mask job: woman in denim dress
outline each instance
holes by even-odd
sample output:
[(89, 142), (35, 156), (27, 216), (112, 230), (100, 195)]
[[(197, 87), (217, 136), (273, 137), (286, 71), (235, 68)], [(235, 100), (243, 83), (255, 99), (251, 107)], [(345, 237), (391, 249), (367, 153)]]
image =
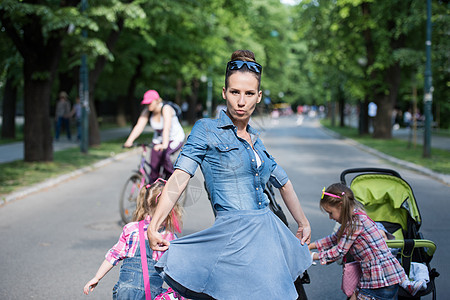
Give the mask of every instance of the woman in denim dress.
[[(192, 299), (297, 299), (297, 293), (293, 281), (311, 265), (311, 257), (306, 243), (310, 242), (311, 230), (292, 185), (285, 172), (268, 152), (258, 136), (258, 132), (249, 125), (249, 119), (262, 97), (260, 86), (262, 68), (255, 60), (253, 52), (246, 50), (239, 50), (234, 52), (227, 66), (225, 84), (222, 93), (227, 105), (227, 110), (221, 112), (217, 119), (202, 119), (196, 122), (175, 164), (175, 171), (168, 181), (147, 232), (152, 250), (163, 251), (169, 249), (155, 266), (167, 283), (184, 297)], [(216, 215), (215, 223), (211, 228), (168, 242), (158, 233), (157, 229), (186, 187), (199, 165), (202, 170)], [(279, 190), (285, 203), (298, 225), (297, 235), (293, 234), (268, 208), (269, 201), (263, 190), (268, 180)]]

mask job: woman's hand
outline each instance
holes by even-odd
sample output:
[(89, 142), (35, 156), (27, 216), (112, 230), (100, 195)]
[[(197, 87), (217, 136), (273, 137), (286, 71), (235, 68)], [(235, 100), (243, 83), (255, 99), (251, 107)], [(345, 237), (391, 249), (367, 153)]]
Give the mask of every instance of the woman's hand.
[(153, 148), (155, 151), (159, 151), (157, 152), (165, 150), (167, 148), (163, 148), (165, 147), (161, 144), (156, 144), (156, 146), (155, 144)]
[(292, 184), (289, 179), (286, 184), (279, 189), (281, 195), (287, 207), (291, 214), (294, 218), (298, 225), (298, 229), (296, 235), (300, 240), (302, 245), (310, 243), (311, 235), (311, 229), (310, 224), (304, 213), (299, 200), (295, 192)]
[(154, 231), (147, 230), (147, 234), (148, 236), (151, 249), (155, 251), (166, 251), (168, 248), (170, 244), (170, 242), (164, 239), (160, 233), (156, 231), (157, 232), (152, 232)]
[(297, 238), (300, 239), (302, 246), (305, 243), (309, 245), (310, 244), (311, 236), (311, 228), (308, 224), (307, 226), (299, 225), (296, 235)]

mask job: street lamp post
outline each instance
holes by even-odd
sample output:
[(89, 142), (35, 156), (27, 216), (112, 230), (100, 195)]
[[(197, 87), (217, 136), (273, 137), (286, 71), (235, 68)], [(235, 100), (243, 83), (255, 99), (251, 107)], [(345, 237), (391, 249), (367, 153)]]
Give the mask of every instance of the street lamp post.
[[(89, 86), (87, 60), (87, 56), (84, 52), (81, 57), (80, 75), (80, 79), (79, 92), (81, 105), (82, 109), (81, 114), (81, 129), (82, 127), (81, 138), (80, 149), (82, 153), (87, 153), (88, 151), (89, 117), (89, 111), (90, 113), (89, 104)], [(81, 12), (84, 12), (87, 8), (87, 0), (82, 0), (81, 5)], [(83, 38), (87, 38), (87, 30), (83, 28), (82, 33)]]
[(432, 83), (431, 58), (431, 33), (432, 29), (431, 18), (431, 0), (427, 0), (427, 4), (426, 41), (426, 66), (425, 71), (424, 94), (424, 112), (425, 116), (424, 133), (424, 142), (423, 157), (427, 158), (431, 157), (431, 135), (432, 113), (432, 94), (433, 90)]

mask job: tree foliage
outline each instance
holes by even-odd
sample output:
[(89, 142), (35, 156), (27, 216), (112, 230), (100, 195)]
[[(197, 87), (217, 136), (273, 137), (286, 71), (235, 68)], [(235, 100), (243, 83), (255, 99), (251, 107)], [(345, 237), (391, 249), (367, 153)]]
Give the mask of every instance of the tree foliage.
[[(7, 48), (0, 47), (1, 66), (0, 87), (3, 96), (12, 60), (24, 71), (14, 78), (21, 90), (13, 98), (23, 95), (25, 111), (25, 159), (31, 161), (52, 161), (51, 108), (60, 90), (65, 89), (73, 100), (78, 95), (80, 55), (87, 54), (90, 73), (91, 145), (99, 143), (97, 116), (115, 115), (120, 125), (134, 121), (139, 113), (139, 101), (147, 88), (157, 89), (165, 98), (190, 104), (189, 121), (195, 121), (195, 107), (206, 104), (207, 82), (203, 79), (208, 78), (213, 82), (212, 92), (214, 105), (220, 103), (226, 63), (235, 49), (251, 49), (263, 67), (262, 90), (275, 102), (287, 102), (293, 104), (329, 104), (337, 102), (342, 107), (346, 104), (359, 105), (364, 117), (368, 101), (375, 101), (379, 108), (374, 137), (389, 138), (391, 134), (391, 114), (394, 108), (405, 110), (412, 104), (414, 90), (423, 95), (423, 79), (425, 56), (426, 1), (400, 0), (381, 1), (365, 0), (304, 0), (293, 6), (281, 4), (279, 0), (192, 0), (169, 1), (143, 0), (91, 0), (85, 13), (80, 11), (81, 0), (58, 1), (3, 0), (0, 4), (0, 39)], [(435, 0), (433, 4), (433, 40), (432, 59), (434, 90), (433, 112), (441, 126), (448, 127), (450, 106), (448, 102), (449, 63), (448, 52), (448, 2)], [(418, 96), (418, 107), (424, 104)], [(84, 29), (88, 37), (81, 35)]]

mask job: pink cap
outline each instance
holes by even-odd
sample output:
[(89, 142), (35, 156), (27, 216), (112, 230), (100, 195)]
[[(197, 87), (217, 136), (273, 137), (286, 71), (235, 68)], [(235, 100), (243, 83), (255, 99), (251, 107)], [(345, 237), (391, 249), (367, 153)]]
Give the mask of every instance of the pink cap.
[(141, 104), (149, 104), (153, 102), (155, 100), (159, 99), (160, 97), (157, 91), (155, 90), (147, 90), (149, 91), (145, 92), (143, 99), (141, 102)]

